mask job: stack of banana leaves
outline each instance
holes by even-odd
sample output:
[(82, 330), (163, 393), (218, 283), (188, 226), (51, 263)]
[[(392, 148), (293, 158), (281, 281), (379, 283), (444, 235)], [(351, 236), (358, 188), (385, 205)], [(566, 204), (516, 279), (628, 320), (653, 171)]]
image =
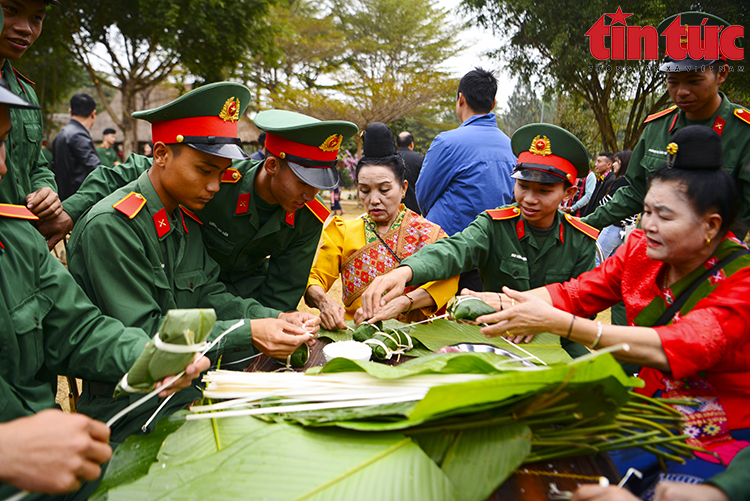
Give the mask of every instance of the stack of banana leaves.
[[(627, 376), (612, 355), (603, 351), (570, 361), (554, 336), (539, 336), (520, 351), (499, 339), (489, 340), (520, 356), (510, 358), (493, 353), (427, 353), (455, 342), (488, 342), (473, 325), (440, 321), (413, 327), (408, 333), (417, 357), (397, 366), (338, 358), (304, 373), (245, 373), (221, 370), (207, 373), (205, 399), (189, 411), (163, 419), (151, 435), (129, 437), (116, 451), (94, 499), (126, 500), (171, 499), (189, 500), (224, 499), (306, 500), (484, 500), (524, 463), (636, 447), (646, 449), (665, 461), (682, 461), (693, 454), (683, 440), (680, 414), (668, 404), (691, 404), (687, 401), (665, 402), (638, 396), (628, 389), (640, 386), (640, 380)], [(352, 339), (350, 330), (320, 334), (335, 340)], [(404, 334), (408, 327), (390, 324)]]

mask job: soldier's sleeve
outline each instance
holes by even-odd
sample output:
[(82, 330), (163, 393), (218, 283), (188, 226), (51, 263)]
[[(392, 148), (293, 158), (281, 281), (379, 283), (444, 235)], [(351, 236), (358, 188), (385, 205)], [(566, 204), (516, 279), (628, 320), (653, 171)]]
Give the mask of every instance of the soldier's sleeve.
[(643, 210), (643, 203), (646, 193), (646, 172), (641, 163), (644, 154), (645, 144), (642, 136), (638, 142), (630, 160), (626, 174), (629, 184), (617, 190), (611, 200), (604, 205), (600, 206), (592, 213), (580, 220), (600, 230), (609, 225), (617, 224), (622, 220), (639, 213)]
[(263, 302), (269, 307), (284, 311), (296, 310), (299, 303), (306, 289), (310, 272), (322, 231), (322, 224), (311, 217), (310, 222), (298, 228), (295, 224), (295, 232), (294, 236), (279, 253), (271, 255), (265, 281), (258, 291), (256, 298), (263, 298)]
[(43, 154), (41, 148), (37, 153), (37, 162), (31, 162), (30, 180), (32, 191), (37, 191), (42, 188), (46, 187), (50, 187), (53, 191), (57, 192), (57, 187), (54, 174), (51, 169), (48, 161)]
[(492, 244), (491, 232), (493, 222), (484, 211), (464, 230), (449, 237), (437, 241), (424, 247), (415, 254), (403, 260), (400, 266), (409, 266), (413, 272), (413, 278), (409, 285), (422, 284), (430, 281), (445, 280), (476, 267), (482, 267), (486, 261)]
[[(13, 387), (9, 384), (0, 375), (0, 423), (7, 422), (17, 418), (30, 415), (35, 412), (26, 406)], [(0, 496), (5, 494), (2, 490), (2, 483), (0, 483)]]
[(437, 200), (445, 190), (452, 179), (452, 175), (448, 171), (443, 162), (445, 158), (446, 154), (442, 139), (438, 135), (433, 141), (424, 159), (420, 173), (415, 186), (415, 192), (420, 210), (423, 215), (428, 213)]
[(341, 217), (334, 216), (328, 223), (323, 230), (321, 245), (314, 263), (310, 271), (307, 286), (317, 285), (323, 288), (327, 292), (340, 275), (343, 262), (343, 248), (345, 239), (346, 227), (344, 221)]
[(40, 282), (40, 307), (49, 309), (42, 322), (45, 365), (56, 373), (103, 381), (116, 382), (127, 371), (150, 339), (143, 330), (125, 327), (120, 321), (102, 315), (59, 261), (50, 254), (41, 236), (37, 234), (37, 242), (31, 251), (38, 255)]
[(150, 162), (136, 162), (132, 154), (126, 162), (112, 167), (102, 166), (92, 171), (86, 178), (76, 193), (62, 202), (63, 208), (73, 220), (77, 221), (80, 216), (101, 199), (123, 186), (135, 180), (146, 170), (150, 167)]
[(750, 448), (745, 448), (736, 455), (729, 465), (726, 470), (706, 480), (705, 483), (716, 487), (723, 491), (731, 501), (745, 501), (750, 499), (750, 485), (747, 481), (747, 472), (750, 468)]

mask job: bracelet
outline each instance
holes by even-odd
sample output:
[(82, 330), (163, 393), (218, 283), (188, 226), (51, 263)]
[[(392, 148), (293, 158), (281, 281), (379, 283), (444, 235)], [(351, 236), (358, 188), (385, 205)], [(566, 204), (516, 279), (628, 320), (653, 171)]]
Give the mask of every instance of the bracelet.
[(403, 313), (404, 315), (408, 315), (412, 310), (414, 306), (414, 301), (412, 297), (407, 294), (406, 294), (403, 296), (410, 300), (410, 305), (408, 309), (404, 312)]
[(595, 349), (599, 342), (602, 335), (603, 330), (603, 326), (601, 322), (602, 321), (597, 321), (597, 324), (598, 328), (596, 337), (591, 347), (592, 350)]
[(502, 297), (501, 293), (498, 292), (498, 297), (500, 301), (500, 311), (503, 311), (504, 308), (503, 307)]
[(570, 337), (576, 316), (573, 313), (572, 316), (571, 322), (569, 326), (569, 328), (565, 337), (568, 341), (570, 338)]

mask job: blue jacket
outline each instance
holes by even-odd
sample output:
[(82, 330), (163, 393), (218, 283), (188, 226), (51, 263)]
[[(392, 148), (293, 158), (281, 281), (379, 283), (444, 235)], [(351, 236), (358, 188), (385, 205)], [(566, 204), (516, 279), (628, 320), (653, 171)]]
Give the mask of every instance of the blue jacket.
[(512, 152), (509, 138), (498, 128), (494, 112), (484, 115), (476, 115), (467, 120), (456, 129), (439, 134), (432, 143), (425, 157), (422, 169), (416, 184), (416, 196), (423, 215), (427, 219), (439, 225), (449, 236), (465, 229), (482, 211), (507, 204), (512, 201), (514, 181), (510, 176), (517, 160)]

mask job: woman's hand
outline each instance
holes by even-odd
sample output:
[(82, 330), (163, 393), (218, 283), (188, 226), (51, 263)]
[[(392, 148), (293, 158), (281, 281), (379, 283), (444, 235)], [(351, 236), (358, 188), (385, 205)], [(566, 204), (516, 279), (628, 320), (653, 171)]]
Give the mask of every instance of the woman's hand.
[(403, 294), (406, 284), (412, 279), (413, 275), (411, 268), (407, 266), (402, 266), (386, 274), (375, 278), (362, 295), (362, 308), (366, 318), (373, 318), (381, 307), (385, 306), (391, 300)]
[(412, 302), (404, 295), (392, 300), (378, 310), (376, 314), (368, 319), (365, 315), (362, 308), (357, 309), (354, 316), (355, 325), (358, 325), (366, 320), (370, 323), (395, 318), (400, 314), (408, 310)]
[(479, 324), (486, 323), (491, 325), (482, 328), (480, 332), (488, 337), (505, 336), (515, 343), (523, 342), (530, 342), (536, 334), (543, 332), (551, 332), (555, 333), (560, 322), (564, 322), (563, 317), (570, 318), (570, 315), (555, 308), (534, 295), (513, 290), (503, 286), (503, 291), (512, 305), (509, 309), (506, 304), (503, 310), (492, 314), (480, 316), (475, 320)]
[[(299, 326), (305, 329), (309, 333), (314, 335), (315, 339), (320, 329), (321, 321), (320, 317), (309, 312), (294, 311), (290, 312), (281, 313), (277, 318)], [(310, 340), (307, 344), (312, 345), (313, 340)]]
[(498, 292), (478, 292), (463, 288), (460, 295), (467, 295), (475, 297), (481, 300), (492, 307), (497, 311), (502, 311), (505, 307), (510, 307), (511, 303), (510, 299), (505, 294)]
[(320, 311), (320, 319), (322, 327), (327, 330), (347, 329), (345, 321), (345, 310), (343, 306), (335, 301), (329, 298), (329, 300), (322, 302), (318, 307)]

